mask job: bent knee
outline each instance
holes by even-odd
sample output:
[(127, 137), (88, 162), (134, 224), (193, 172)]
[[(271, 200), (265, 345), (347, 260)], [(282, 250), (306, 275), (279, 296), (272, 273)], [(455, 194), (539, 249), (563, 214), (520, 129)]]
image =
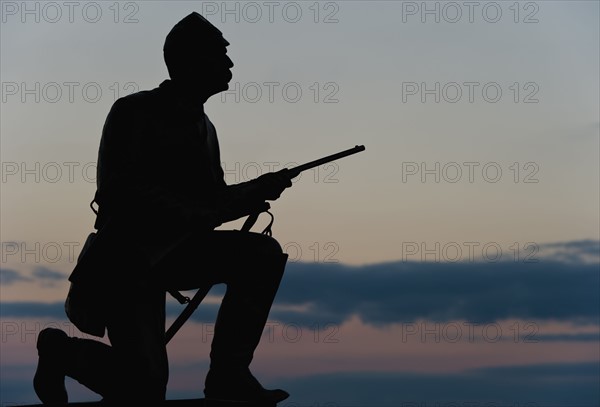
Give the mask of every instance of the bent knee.
[(283, 249), (279, 243), (276, 239), (270, 236), (262, 234), (253, 234), (252, 243), (253, 248), (258, 252), (264, 255), (279, 255), (283, 253)]

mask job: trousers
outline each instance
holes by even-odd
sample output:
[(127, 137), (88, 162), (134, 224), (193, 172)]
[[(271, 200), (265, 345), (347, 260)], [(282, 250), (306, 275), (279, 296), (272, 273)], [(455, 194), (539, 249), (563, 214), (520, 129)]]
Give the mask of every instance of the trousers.
[(71, 338), (66, 374), (100, 395), (106, 400), (160, 401), (165, 399), (169, 370), (165, 338), (165, 299), (167, 290), (188, 290), (202, 286), (224, 283), (227, 288), (218, 312), (210, 354), (210, 369), (248, 369), (260, 339), (284, 272), (287, 256), (274, 238), (258, 233), (220, 230), (199, 233), (189, 236), (158, 263), (133, 291), (117, 292), (109, 299), (107, 331), (110, 345), (91, 339)]

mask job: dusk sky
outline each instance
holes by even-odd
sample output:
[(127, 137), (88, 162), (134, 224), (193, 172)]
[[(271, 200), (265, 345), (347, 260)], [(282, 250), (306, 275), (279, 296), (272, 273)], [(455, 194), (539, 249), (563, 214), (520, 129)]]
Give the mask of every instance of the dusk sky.
[[(426, 406), (441, 405), (596, 406), (600, 404), (600, 30), (600, 1), (446, 1), (104, 2), (41, 2), (1, 1), (0, 60), (1, 89), (0, 146), (1, 176), (0, 405), (38, 402), (31, 383), (37, 359), (34, 340), (45, 326), (58, 326), (78, 336), (62, 310), (70, 273), (85, 237), (92, 231), (94, 216), (88, 205), (95, 191), (95, 166), (102, 127), (112, 103), (121, 96), (158, 86), (168, 75), (162, 56), (163, 40), (174, 24), (193, 11), (201, 13), (224, 33), (234, 65), (230, 90), (210, 98), (204, 108), (217, 130), (227, 183), (244, 182), (268, 171), (289, 167), (362, 144), (367, 151), (305, 173), (272, 205), (274, 234), (291, 258), (252, 368), (266, 387), (282, 386), (292, 394), (286, 406)], [(171, 367), (168, 398), (201, 398), (213, 324), (223, 287), (217, 287), (168, 347)], [(71, 380), (68, 385), (72, 401), (98, 400), (97, 396)], [(183, 309), (173, 300), (167, 305), (170, 321)], [(220, 229), (240, 228), (240, 221), (222, 225)], [(267, 223), (260, 217), (256, 231)]]

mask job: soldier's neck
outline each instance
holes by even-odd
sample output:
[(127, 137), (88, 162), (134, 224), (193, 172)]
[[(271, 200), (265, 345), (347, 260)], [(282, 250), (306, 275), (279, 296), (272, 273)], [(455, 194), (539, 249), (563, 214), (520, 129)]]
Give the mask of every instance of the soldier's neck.
[(193, 83), (175, 80), (170, 80), (173, 86), (178, 97), (185, 106), (191, 109), (198, 110), (203, 110), (203, 106), (208, 98), (205, 94), (202, 89)]

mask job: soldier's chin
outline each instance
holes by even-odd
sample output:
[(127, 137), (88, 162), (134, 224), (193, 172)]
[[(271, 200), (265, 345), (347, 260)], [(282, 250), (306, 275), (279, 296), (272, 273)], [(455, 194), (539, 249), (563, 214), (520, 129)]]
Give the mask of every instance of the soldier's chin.
[(232, 71), (227, 71), (227, 74), (224, 79), (225, 84), (227, 87), (228, 89), (229, 85), (229, 82), (232, 80), (233, 76), (231, 72)]
[(226, 80), (228, 81), (222, 83), (222, 90), (228, 90), (229, 88), (229, 84), (230, 80)]
[(211, 95), (215, 95), (221, 92), (226, 91), (229, 89), (229, 84), (224, 82), (225, 83), (219, 84), (221, 85), (213, 84), (213, 86), (212, 90), (210, 93)]

